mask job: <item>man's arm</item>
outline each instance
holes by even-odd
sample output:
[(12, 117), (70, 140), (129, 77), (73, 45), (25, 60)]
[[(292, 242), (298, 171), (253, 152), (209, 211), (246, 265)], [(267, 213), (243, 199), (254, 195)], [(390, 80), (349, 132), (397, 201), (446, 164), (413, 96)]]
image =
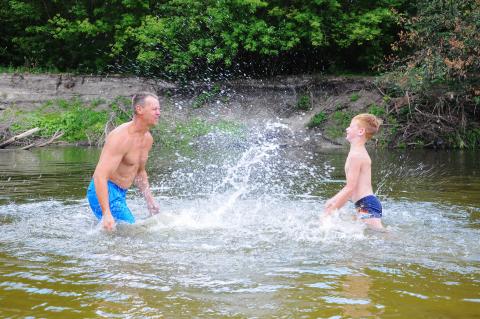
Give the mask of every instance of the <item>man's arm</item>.
[(140, 191), (143, 195), (144, 196), (147, 203), (147, 207), (151, 215), (153, 215), (159, 213), (159, 207), (157, 203), (155, 201), (152, 195), (150, 188), (147, 174), (144, 166), (142, 164), (142, 166), (139, 170), (137, 175), (134, 181), (134, 184), (138, 187)]
[(115, 223), (110, 211), (109, 200), (108, 187), (107, 185), (108, 179), (118, 167), (125, 153), (122, 140), (118, 134), (108, 136), (104, 146), (101, 155), (93, 176), (95, 189), (98, 200), (102, 210), (102, 222), (105, 229), (110, 231), (114, 228)]
[(350, 164), (348, 170), (346, 184), (337, 194), (326, 202), (325, 207), (325, 212), (330, 215), (334, 210), (340, 208), (351, 198), (352, 194), (356, 188), (358, 183), (359, 178), (361, 169), (364, 159), (358, 156), (353, 156), (350, 161)]
[[(147, 207), (151, 215), (159, 213), (159, 206), (155, 201), (152, 195), (149, 184), (148, 177), (147, 173), (145, 169), (145, 165), (146, 161), (140, 164), (137, 174), (134, 180), (134, 184), (138, 187), (140, 191), (144, 196), (147, 203)], [(148, 146), (147, 153), (149, 152), (153, 144), (153, 138), (149, 133), (148, 138)]]

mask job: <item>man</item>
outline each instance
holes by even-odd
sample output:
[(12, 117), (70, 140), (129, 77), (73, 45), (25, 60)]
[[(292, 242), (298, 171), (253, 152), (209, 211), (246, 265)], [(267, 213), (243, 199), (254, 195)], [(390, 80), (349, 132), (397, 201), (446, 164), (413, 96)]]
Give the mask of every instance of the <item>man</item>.
[(143, 92), (133, 95), (132, 106), (134, 114), (132, 121), (122, 124), (108, 134), (92, 179), (87, 192), (87, 197), (91, 208), (96, 217), (101, 220), (105, 229), (109, 231), (114, 230), (116, 221), (123, 221), (129, 223), (134, 223), (135, 219), (126, 204), (126, 191), (133, 183), (138, 187), (145, 198), (149, 212), (153, 215), (159, 212), (159, 207), (152, 196), (145, 167), (149, 152), (153, 143), (153, 139), (149, 129), (157, 124), (160, 114), (160, 107), (158, 97), (152, 93)]

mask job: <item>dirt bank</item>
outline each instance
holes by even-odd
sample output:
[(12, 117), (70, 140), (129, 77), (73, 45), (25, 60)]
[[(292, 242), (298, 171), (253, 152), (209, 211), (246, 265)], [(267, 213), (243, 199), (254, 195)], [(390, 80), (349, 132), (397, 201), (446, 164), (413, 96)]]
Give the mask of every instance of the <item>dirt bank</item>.
[[(292, 133), (285, 137), (285, 142), (292, 147), (306, 147), (314, 149), (329, 147), (338, 147), (344, 143), (342, 133), (344, 123), (327, 117), (337, 112), (357, 113), (366, 110), (370, 105), (382, 105), (382, 96), (372, 83), (372, 79), (365, 77), (335, 77), (313, 76), (284, 77), (271, 79), (226, 81), (214, 83), (192, 83), (183, 86), (162, 81), (135, 77), (108, 76), (104, 77), (92, 76), (18, 74), (0, 74), (0, 109), (12, 108), (23, 110), (32, 110), (51, 100), (78, 98), (85, 101), (101, 101), (98, 107), (107, 107), (110, 101), (121, 96), (128, 97), (139, 91), (154, 91), (160, 96), (163, 109), (163, 116), (174, 121), (196, 117), (210, 121), (221, 119), (235, 120), (251, 125), (266, 121), (277, 121), (288, 125)], [(327, 116), (322, 128), (306, 129), (314, 114), (322, 113)], [(331, 127), (329, 135), (324, 128), (328, 126)]]

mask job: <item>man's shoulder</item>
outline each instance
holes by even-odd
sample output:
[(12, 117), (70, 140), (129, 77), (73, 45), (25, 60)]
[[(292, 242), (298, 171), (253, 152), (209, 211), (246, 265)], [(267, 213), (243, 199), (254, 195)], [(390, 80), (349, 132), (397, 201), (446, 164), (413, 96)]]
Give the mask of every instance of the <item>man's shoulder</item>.
[(127, 137), (128, 135), (128, 128), (131, 124), (131, 122), (127, 122), (118, 126), (111, 131), (110, 132), (107, 136), (107, 138), (110, 137), (119, 137), (123, 139)]
[(127, 144), (129, 140), (128, 127), (130, 122), (128, 122), (122, 124), (111, 131), (107, 136), (105, 142), (106, 146), (108, 144), (113, 144), (117, 147), (121, 147), (121, 145)]
[(129, 121), (131, 122), (126, 122), (118, 126), (112, 130), (109, 134), (119, 134), (123, 132), (125, 132), (126, 133), (128, 128), (131, 124), (133, 122)]

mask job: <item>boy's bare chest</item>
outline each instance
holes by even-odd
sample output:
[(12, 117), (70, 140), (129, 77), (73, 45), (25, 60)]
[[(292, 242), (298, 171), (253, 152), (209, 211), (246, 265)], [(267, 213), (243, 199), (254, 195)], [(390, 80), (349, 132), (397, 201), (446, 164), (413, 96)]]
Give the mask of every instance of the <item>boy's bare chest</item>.
[(369, 157), (367, 156), (363, 156), (361, 157), (357, 157), (353, 159), (351, 157), (347, 157), (345, 164), (344, 171), (345, 169), (345, 174), (348, 175), (352, 162), (353, 161), (357, 161), (359, 165), (356, 166), (361, 170), (365, 167), (371, 165), (371, 161)]

